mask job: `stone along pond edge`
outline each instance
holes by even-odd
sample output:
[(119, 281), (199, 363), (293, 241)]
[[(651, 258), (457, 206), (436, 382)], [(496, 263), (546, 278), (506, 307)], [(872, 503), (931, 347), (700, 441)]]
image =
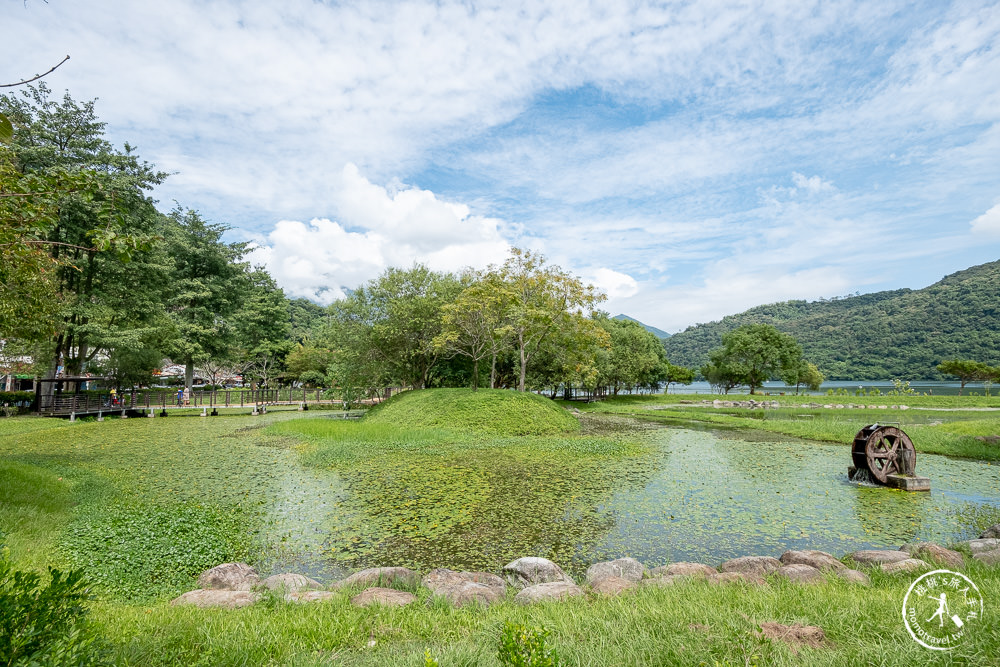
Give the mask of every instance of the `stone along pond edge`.
[[(594, 595), (615, 596), (635, 588), (670, 586), (684, 580), (700, 580), (710, 584), (741, 583), (766, 586), (769, 579), (781, 579), (804, 585), (821, 582), (832, 576), (863, 586), (871, 584), (866, 570), (879, 570), (887, 574), (927, 572), (938, 565), (959, 569), (966, 565), (966, 556), (960, 551), (925, 542), (906, 544), (898, 549), (860, 550), (846, 555), (845, 560), (859, 569), (854, 569), (827, 552), (812, 550), (789, 550), (777, 558), (769, 556), (745, 556), (728, 560), (715, 567), (699, 563), (681, 562), (650, 568), (627, 556), (590, 565), (582, 587), (553, 562), (541, 557), (521, 557), (504, 566), (499, 574), (483, 572), (460, 572), (440, 567), (425, 574), (403, 567), (366, 568), (328, 586), (299, 573), (281, 573), (262, 579), (254, 568), (244, 563), (223, 563), (200, 574), (197, 588), (174, 599), (171, 604), (204, 607), (236, 608), (252, 605), (271, 592), (293, 603), (323, 602), (334, 597), (337, 591), (360, 591), (349, 599), (356, 606), (388, 605), (405, 607), (418, 599), (411, 591), (421, 586), (457, 607), (472, 605), (488, 606), (506, 599), (508, 588), (518, 591), (513, 598), (516, 603), (525, 604), (586, 596), (588, 590)], [(976, 561), (988, 566), (1000, 566), (1000, 523), (985, 530), (979, 539), (962, 542)]]

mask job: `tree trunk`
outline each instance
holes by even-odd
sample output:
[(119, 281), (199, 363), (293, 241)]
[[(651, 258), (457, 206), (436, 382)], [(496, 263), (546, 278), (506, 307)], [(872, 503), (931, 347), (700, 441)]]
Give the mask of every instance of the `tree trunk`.
[(477, 356), (474, 360), (473, 379), (473, 390), (474, 392), (478, 390), (478, 379), (479, 359)]
[(518, 391), (525, 392), (526, 365), (526, 357), (524, 344), (522, 339), (519, 346), (520, 361), (519, 378)]
[(192, 388), (193, 384), (194, 372), (193, 359), (188, 358), (185, 363), (185, 388), (190, 392)]

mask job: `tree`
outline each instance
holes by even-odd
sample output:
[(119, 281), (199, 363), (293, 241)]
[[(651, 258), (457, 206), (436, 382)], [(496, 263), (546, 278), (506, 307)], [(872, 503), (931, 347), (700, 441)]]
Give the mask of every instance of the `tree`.
[(678, 384), (689, 385), (693, 382), (695, 373), (694, 369), (676, 365), (666, 362), (666, 368), (664, 374), (664, 380), (666, 384), (665, 393), (669, 392), (669, 388), (671, 384)]
[(752, 395), (768, 379), (798, 367), (802, 354), (800, 346), (792, 337), (779, 331), (772, 326), (764, 324), (745, 325), (722, 336), (722, 346), (710, 354), (710, 362), (702, 372), (707, 378), (710, 374), (724, 385), (747, 385)]
[(285, 360), (287, 368), (287, 378), (308, 385), (318, 386), (326, 384), (328, 370), (335, 359), (333, 350), (315, 341), (311, 341), (306, 344), (299, 344), (289, 352)]
[(666, 356), (659, 338), (647, 330), (638, 322), (631, 320), (619, 320), (602, 316), (597, 319), (597, 323), (608, 335), (610, 345), (608, 351), (600, 355), (598, 384), (611, 388), (614, 395), (618, 395), (620, 390), (644, 386), (656, 385), (662, 380), (665, 370)]
[(221, 237), (226, 229), (224, 225), (207, 223), (196, 211), (177, 208), (169, 215), (165, 229), (165, 243), (171, 262), (164, 300), (174, 329), (168, 348), (171, 358), (185, 365), (185, 386), (190, 388), (193, 383), (195, 362), (230, 355), (235, 341), (235, 329), (228, 319), (239, 310), (248, 291), (248, 282), (244, 265), (240, 261), (246, 250), (245, 243), (224, 243)]
[(496, 360), (510, 340), (511, 326), (506, 320), (506, 307), (503, 291), (495, 273), (482, 276), (468, 276), (467, 280), (472, 282), (452, 302), (442, 306), (442, 331), (434, 340), (434, 344), (449, 353), (468, 357), (473, 363), (472, 381), (474, 391), (478, 389), (479, 377), (479, 361), (491, 358), (491, 365), (489, 383), (491, 388), (495, 388), (496, 374)]
[(813, 391), (817, 391), (820, 387), (825, 379), (823, 375), (815, 365), (804, 360), (800, 360), (799, 364), (787, 368), (782, 374), (782, 380), (789, 386), (795, 386), (798, 395), (800, 385), (804, 385)]
[(990, 379), (996, 370), (984, 363), (971, 360), (962, 360), (955, 359), (942, 361), (936, 368), (939, 372), (945, 375), (952, 375), (958, 377), (960, 384), (960, 388), (959, 395), (961, 395), (966, 385), (970, 381), (981, 381)]
[(287, 299), (272, 277), (262, 268), (258, 267), (247, 274), (244, 294), (230, 320), (235, 336), (234, 358), (244, 374), (259, 379), (266, 385), (291, 348), (292, 343), (289, 339), (290, 325)]
[(507, 309), (507, 319), (517, 354), (519, 371), (518, 390), (525, 391), (525, 381), (529, 364), (546, 340), (561, 328), (568, 329), (572, 318), (581, 318), (606, 297), (592, 286), (586, 285), (557, 266), (547, 266), (544, 256), (514, 248), (509, 259), (498, 269), (491, 270), (499, 276)]

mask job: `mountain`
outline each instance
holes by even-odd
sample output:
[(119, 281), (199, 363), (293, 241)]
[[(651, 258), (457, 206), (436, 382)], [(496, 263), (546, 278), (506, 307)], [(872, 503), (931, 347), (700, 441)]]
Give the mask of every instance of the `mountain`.
[(627, 320), (637, 322), (647, 330), (662, 339), (669, 338), (671, 334), (652, 326), (643, 323), (636, 319), (623, 314), (618, 314), (611, 319), (622, 320)]
[(829, 380), (942, 379), (934, 367), (944, 359), (971, 359), (995, 365), (1000, 364), (1000, 261), (972, 267), (947, 276), (937, 283), (920, 290), (904, 289), (811, 302), (791, 301), (759, 306), (712, 323), (692, 326), (664, 341), (668, 359), (675, 364), (697, 368), (707, 362), (709, 352), (720, 345), (722, 334), (745, 324), (766, 323), (795, 337), (801, 345), (806, 359), (816, 364)]

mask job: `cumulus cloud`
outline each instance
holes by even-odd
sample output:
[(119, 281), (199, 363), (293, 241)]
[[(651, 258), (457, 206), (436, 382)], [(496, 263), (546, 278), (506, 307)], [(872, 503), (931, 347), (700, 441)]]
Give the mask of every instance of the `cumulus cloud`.
[(972, 232), (978, 234), (1000, 235), (1000, 204), (994, 206), (978, 217), (970, 223)]
[(438, 271), (458, 271), (467, 267), (481, 268), (504, 260), (510, 247), (501, 235), (499, 220), (472, 215), (468, 206), (440, 200), (433, 192), (399, 185), (389, 188), (372, 183), (362, 175), (356, 165), (348, 164), (332, 189), (339, 220), (314, 219), (307, 223), (283, 220), (257, 241), (250, 255), (250, 261), (265, 266), (290, 296), (307, 298), (326, 304), (345, 296), (345, 291), (377, 276), (388, 266), (407, 267), (418, 261)]
[(795, 187), (800, 190), (804, 190), (812, 194), (832, 191), (835, 189), (832, 183), (823, 179), (818, 176), (807, 177), (802, 174), (797, 172), (793, 172), (792, 176)]
[(607, 268), (602, 267), (590, 272), (584, 279), (602, 291), (611, 299), (627, 298), (635, 295), (639, 290), (639, 286), (636, 280), (629, 275)]

